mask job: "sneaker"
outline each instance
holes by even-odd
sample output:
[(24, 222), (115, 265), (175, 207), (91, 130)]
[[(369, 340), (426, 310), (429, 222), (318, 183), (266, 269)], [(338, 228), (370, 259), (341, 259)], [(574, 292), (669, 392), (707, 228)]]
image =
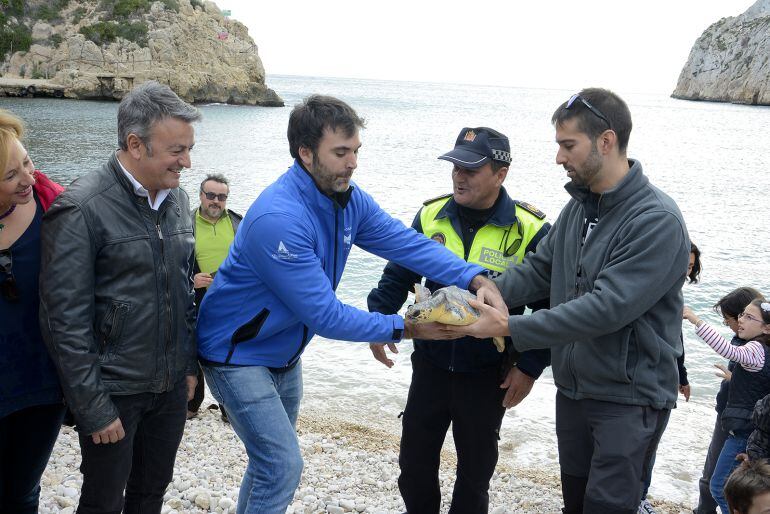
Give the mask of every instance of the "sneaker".
[(643, 499), (640, 504), (638, 508), (638, 514), (657, 514), (657, 512), (652, 505), (647, 499)]

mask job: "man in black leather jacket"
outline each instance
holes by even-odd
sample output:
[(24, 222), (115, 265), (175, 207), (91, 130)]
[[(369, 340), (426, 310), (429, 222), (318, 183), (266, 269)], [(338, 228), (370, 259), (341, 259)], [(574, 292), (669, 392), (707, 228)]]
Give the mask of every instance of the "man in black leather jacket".
[(187, 401), (195, 387), (196, 351), (193, 335), (194, 312), (192, 278), (194, 243), (188, 196), (179, 186), (180, 171), (189, 167), (194, 138), (193, 123), (201, 118), (198, 110), (179, 99), (167, 86), (147, 81), (123, 98), (118, 110), (118, 149), (101, 168), (76, 179), (51, 207), (42, 225), (41, 309), (40, 314), (43, 337), (59, 373), (67, 402), (76, 422), (81, 446), (83, 482), (78, 513), (160, 512), (165, 489), (172, 477), (175, 455), (183, 433)]

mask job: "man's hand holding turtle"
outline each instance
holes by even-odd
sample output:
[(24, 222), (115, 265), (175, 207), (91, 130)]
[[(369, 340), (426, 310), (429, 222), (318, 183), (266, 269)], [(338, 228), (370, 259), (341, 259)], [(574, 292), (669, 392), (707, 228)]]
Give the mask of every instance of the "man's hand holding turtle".
[(503, 336), (510, 336), (508, 321), (508, 316), (507, 308), (503, 313), (499, 309), (481, 302), (478, 300), (469, 299), (468, 304), (478, 310), (480, 314), (478, 320), (470, 325), (460, 326), (441, 325), (446, 332), (461, 335), (469, 335), (481, 339)]
[(404, 327), (403, 339), (445, 340), (461, 338), (462, 334), (455, 331), (449, 330), (450, 325), (446, 325), (442, 323), (435, 322), (417, 323), (411, 321), (405, 320)]
[(508, 309), (496, 285), (488, 278), (482, 275), (476, 275), (470, 283), (468, 288), (471, 292), (475, 293), (478, 300), (483, 303), (491, 306), (508, 316)]

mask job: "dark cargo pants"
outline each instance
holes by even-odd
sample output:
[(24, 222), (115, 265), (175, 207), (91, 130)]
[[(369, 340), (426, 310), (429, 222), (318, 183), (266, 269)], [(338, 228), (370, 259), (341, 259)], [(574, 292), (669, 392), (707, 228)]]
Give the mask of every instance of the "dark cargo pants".
[(636, 514), (640, 502), (644, 471), (648, 466), (649, 459), (653, 457), (669, 416), (670, 410), (593, 400), (571, 400), (561, 393), (556, 394), (556, 424), (565, 514)]

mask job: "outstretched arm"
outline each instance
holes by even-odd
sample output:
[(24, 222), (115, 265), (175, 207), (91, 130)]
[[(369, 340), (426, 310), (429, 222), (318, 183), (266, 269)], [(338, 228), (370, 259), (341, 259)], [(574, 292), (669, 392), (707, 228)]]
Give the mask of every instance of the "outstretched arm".
[(758, 372), (764, 367), (765, 357), (765, 351), (763, 345), (756, 341), (751, 341), (742, 346), (734, 346), (717, 332), (716, 330), (707, 323), (701, 321), (696, 330), (696, 334), (710, 346), (720, 355), (739, 364), (748, 371), (753, 372)]

